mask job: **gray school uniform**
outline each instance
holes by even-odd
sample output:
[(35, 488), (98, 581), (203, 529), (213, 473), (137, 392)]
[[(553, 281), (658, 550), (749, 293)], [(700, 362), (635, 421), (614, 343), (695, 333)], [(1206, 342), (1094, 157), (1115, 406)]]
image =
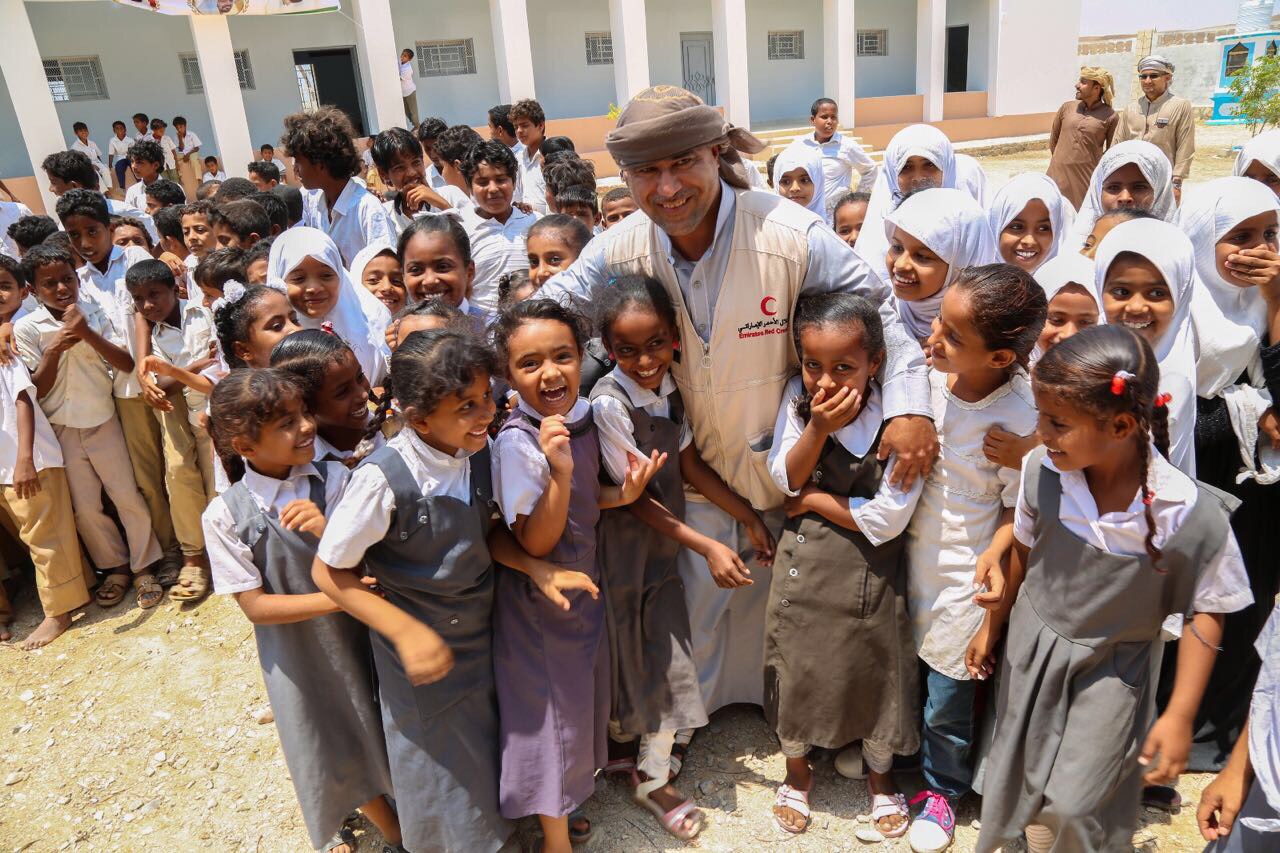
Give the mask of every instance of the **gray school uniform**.
[[(679, 544), (644, 525), (626, 507), (603, 511), (597, 528), (598, 548), (612, 666), (612, 717), (626, 734), (645, 734), (704, 726), (707, 721), (692, 650), (684, 587), (676, 567)], [(679, 463), (681, 424), (685, 415), (678, 390), (669, 395), (670, 418), (651, 415), (633, 404), (625, 389), (609, 374), (596, 383), (590, 399), (607, 396), (621, 403), (630, 417), (635, 445), (646, 458), (655, 450), (668, 453), (668, 461), (649, 484), (649, 494), (683, 521), (685, 501)]]
[[(391, 794), (392, 784), (374, 685), (368, 628), (344, 612), (287, 624), (254, 626), (261, 668), (287, 765), (313, 848), (320, 849), (359, 806), (380, 795)], [(310, 573), (318, 542), (312, 535), (284, 529), (277, 516), (263, 512), (243, 482), (233, 485), (222, 497), (234, 521), (237, 535), (252, 551), (254, 563), (261, 571), (264, 593), (280, 595), (315, 594), (318, 590)], [(324, 464), (315, 466), (320, 475), (310, 480), (310, 499), (323, 511), (325, 507)]]
[(474, 853), (499, 850), (513, 829), (498, 813), (498, 724), (492, 661), (492, 613), (494, 574), (486, 539), (495, 518), (488, 450), (470, 456), (471, 500), (469, 504), (447, 496), (424, 495), (395, 447), (385, 445), (361, 463), (378, 466), (395, 496), (395, 511), (385, 538), (364, 554), (368, 573), (377, 579), (388, 601), (435, 630), (453, 653), (453, 669), (439, 682), (414, 686), (409, 682), (394, 646), (383, 636), (373, 632), (373, 653), (377, 668), (387, 744), (404, 846), (411, 851), (452, 851)]
[(997, 727), (986, 773), (978, 850), (988, 853), (1017, 838), (1027, 824), (1043, 824), (1056, 834), (1054, 853), (1129, 850), (1137, 821), (1144, 768), (1136, 762), (1142, 742), (1155, 719), (1155, 685), (1162, 621), (1172, 613), (1191, 614), (1198, 573), (1222, 547), (1237, 499), (1202, 484), (1186, 522), (1167, 539), (1158, 568), (1148, 557), (1113, 554), (1089, 545), (1067, 529), (1059, 520), (1060, 475), (1042, 466), (1042, 448), (1025, 461), (1024, 496), (1036, 515), (1033, 545), (1024, 581), (1010, 616), (997, 700)]

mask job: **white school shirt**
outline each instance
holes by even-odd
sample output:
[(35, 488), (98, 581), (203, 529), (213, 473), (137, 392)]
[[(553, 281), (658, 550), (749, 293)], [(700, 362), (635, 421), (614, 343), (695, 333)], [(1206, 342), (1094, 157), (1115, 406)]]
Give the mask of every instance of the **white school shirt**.
[[(136, 332), (134, 325), (135, 305), (125, 283), (126, 271), (140, 261), (153, 259), (142, 247), (132, 246), (124, 248), (113, 245), (105, 272), (100, 272), (94, 264), (87, 263), (78, 269), (82, 301), (94, 301), (111, 322), (119, 338), (118, 342), (136, 358), (139, 350)], [(117, 371), (115, 377), (115, 396), (122, 399), (131, 399), (140, 396), (141, 386), (134, 371)]]
[[(263, 584), (261, 570), (254, 562), (252, 550), (237, 535), (235, 522), (221, 494), (212, 499), (201, 517), (215, 593), (233, 594), (261, 588)], [(292, 467), (286, 478), (282, 480), (264, 476), (245, 464), (246, 470), (242, 481), (259, 508), (276, 518), (284, 507), (295, 500), (309, 500), (311, 495), (310, 479), (319, 476), (316, 466), (310, 463)], [(328, 517), (333, 518), (333, 510), (341, 495), (349, 476), (347, 469), (339, 463), (328, 463), (325, 469), (325, 498)]]
[[(89, 344), (82, 341), (60, 354), (56, 375), (48, 393), (38, 402), (51, 424), (84, 429), (99, 426), (116, 415), (112, 393), (112, 368)], [(14, 324), (14, 341), (20, 357), (30, 372), (35, 372), (45, 351), (63, 326), (62, 321), (55, 319), (43, 304)], [(90, 328), (112, 343), (121, 345), (121, 340), (107, 315), (94, 302), (81, 298), (77, 303)]]
[(110, 179), (106, 164), (99, 147), (91, 140), (84, 144), (77, 137), (68, 150), (84, 153), (91, 160), (106, 186), (110, 187)]
[(113, 133), (108, 145), (108, 155), (113, 158), (121, 158), (127, 160), (129, 148), (136, 140), (126, 136), (123, 138), (117, 138)]
[(305, 193), (306, 207), (302, 224), (325, 231), (335, 243), (345, 264), (349, 266), (362, 249), (381, 240), (391, 245), (396, 243), (395, 226), (379, 199), (354, 180), (349, 180), (334, 203), (333, 210), (329, 210), (321, 189)]
[(280, 173), (281, 177), (280, 179), (282, 183), (287, 183), (287, 177), (288, 173), (286, 164), (279, 157), (273, 157), (271, 161), (274, 165), (276, 165)]
[[(1046, 469), (1059, 473), (1061, 485), (1059, 519), (1067, 530), (1091, 546), (1118, 555), (1145, 555), (1146, 525), (1143, 500), (1137, 491), (1127, 510), (1100, 514), (1082, 471), (1059, 472), (1047, 455), (1040, 462)], [(1205, 564), (1197, 581), (1193, 604), (1196, 612), (1225, 614), (1244, 609), (1254, 601), (1241, 554), (1234, 533), (1229, 531), (1220, 551)], [(1187, 518), (1198, 497), (1195, 482), (1165, 459), (1154, 446), (1149, 446), (1148, 486), (1155, 494), (1150, 509), (1156, 524), (1152, 543), (1160, 548)], [(1024, 463), (1014, 521), (1014, 537), (1027, 548), (1033, 547), (1035, 517), (1026, 500), (1026, 467)], [(1175, 613), (1165, 620), (1164, 630), (1175, 636), (1180, 636), (1182, 617)]]
[[(356, 469), (321, 538), (317, 555), (325, 563), (335, 568), (352, 568), (359, 565), (367, 550), (385, 538), (396, 509), (394, 493), (379, 467), (364, 463)], [(404, 462), (422, 495), (432, 497), (450, 497), (470, 505), (470, 455), (461, 450), (455, 456), (449, 456), (425, 443), (412, 428), (406, 427), (387, 443)]]
[(406, 97), (415, 93), (417, 88), (413, 78), (413, 73), (412, 62), (404, 62), (399, 65), (399, 74), (402, 97)]
[(35, 387), (25, 366), (20, 359), (12, 359), (8, 365), (0, 365), (0, 485), (12, 485), (19, 449), (16, 401), (19, 394), (25, 391), (32, 404), (34, 424), (33, 447), (33, 461), (37, 472), (50, 468), (61, 468), (64, 464), (60, 446), (47, 418), (36, 397)]
[(176, 157), (175, 159), (176, 146), (172, 138), (165, 134), (158, 139), (150, 135), (146, 138), (158, 143), (161, 147), (164, 154), (164, 169), (169, 170), (176, 169)]
[[(313, 462), (343, 461), (354, 455), (354, 450), (350, 451), (339, 450), (318, 435), (315, 436), (313, 458)], [(374, 434), (370, 440), (372, 444), (372, 453), (387, 443), (387, 440), (380, 431)]]
[(126, 207), (139, 211), (146, 211), (146, 190), (147, 186), (143, 181), (139, 180), (129, 186), (125, 193), (125, 197), (123, 202)]
[[(152, 350), (157, 357), (170, 364), (184, 368), (195, 362), (209, 358), (210, 345), (215, 336), (213, 314), (198, 301), (179, 300), (179, 326), (175, 327), (163, 321), (153, 325), (151, 334)], [(188, 407), (189, 416), (197, 416), (205, 411), (208, 396), (183, 385), (183, 394)]]
[(849, 190), (852, 172), (856, 170), (860, 174), (856, 190), (870, 193), (874, 185), (877, 166), (856, 141), (837, 131), (826, 143), (818, 143), (815, 134), (810, 134), (792, 143), (818, 149), (822, 156), (825, 200), (828, 209), (840, 195)]
[(527, 214), (514, 206), (506, 222), (502, 223), (495, 218), (485, 218), (478, 213), (477, 208), (469, 206), (461, 211), (462, 223), (470, 239), (472, 257), (475, 267), (471, 299), (474, 305), (484, 311), (488, 317), (497, 314), (498, 294), (498, 278), (504, 273), (529, 267), (526, 246), (527, 231), (539, 217), (535, 214)]
[(0, 201), (0, 252), (17, 260), (19, 254), (17, 244), (8, 235), (8, 229), (22, 217), (31, 215), (30, 209), (25, 205), (19, 202)]
[(449, 185), (448, 182), (433, 163), (428, 162), (426, 168), (425, 173), (427, 184), (433, 189), (438, 191), (440, 187)]
[(425, 215), (446, 213), (464, 210), (472, 205), (471, 199), (460, 189), (452, 185), (447, 184), (442, 187), (431, 187), (434, 191), (450, 204), (449, 208), (442, 210), (426, 205), (410, 217), (397, 209), (393, 200), (383, 202), (383, 207), (394, 226), (397, 238), (416, 219)]
[(225, 171), (219, 170), (212, 174), (204, 171), (201, 183), (207, 183), (213, 181), (224, 182), (227, 180)]
[(947, 387), (948, 374), (931, 370), (934, 421), (938, 434), (941, 452), (927, 480), (906, 534), (908, 605), (918, 657), (935, 670), (955, 680), (971, 679), (963, 659), (968, 643), (981, 627), (985, 611), (973, 603), (973, 580), (978, 556), (991, 544), (1004, 509), (1016, 506), (1020, 470), (1002, 467), (986, 459), (982, 449), (986, 434), (993, 425), (1020, 435), (1035, 432), (1037, 416), (1029, 381), (1021, 370), (981, 401), (967, 402), (953, 395)]
[[(591, 401), (594, 421), (601, 435), (610, 438), (607, 452), (602, 441), (601, 459), (603, 466), (615, 483), (622, 483), (628, 468), (628, 453), (641, 459), (645, 458), (635, 445), (634, 424), (623, 403), (612, 396), (600, 396)], [(669, 372), (665, 375), (656, 393), (640, 386), (616, 365), (607, 375), (617, 381), (633, 406), (655, 417), (670, 418), (670, 396), (677, 388)], [(679, 450), (686, 448), (693, 440), (688, 418), (684, 418), (680, 423)], [(679, 459), (668, 458), (666, 465), (679, 464)]]
[(542, 215), (548, 212), (545, 181), (542, 171), (543, 158), (541, 152), (532, 154), (522, 145), (521, 150), (515, 152), (519, 170), (517, 181), (518, 195), (513, 196), (514, 200), (530, 205), (534, 213)]
[(195, 132), (188, 130), (185, 136), (180, 143), (175, 143), (175, 150), (177, 154), (184, 155), (202, 147), (202, 143), (199, 137)]
[[(907, 527), (923, 487), (922, 478), (917, 477), (911, 488), (905, 491), (889, 483), (897, 461), (894, 455), (885, 467), (881, 481), (874, 498), (851, 497), (847, 498), (850, 514), (860, 531), (872, 545), (878, 546), (899, 536)], [(785, 460), (804, 430), (805, 424), (795, 412), (794, 401), (803, 394), (803, 381), (797, 376), (789, 381), (784, 391), (775, 426), (774, 441), (767, 460), (770, 473), (776, 485), (788, 496), (799, 495), (799, 490), (790, 489)], [(868, 393), (856, 418), (831, 436), (846, 450), (858, 457), (866, 456), (872, 446), (884, 420), (880, 391), (874, 381), (868, 384)]]

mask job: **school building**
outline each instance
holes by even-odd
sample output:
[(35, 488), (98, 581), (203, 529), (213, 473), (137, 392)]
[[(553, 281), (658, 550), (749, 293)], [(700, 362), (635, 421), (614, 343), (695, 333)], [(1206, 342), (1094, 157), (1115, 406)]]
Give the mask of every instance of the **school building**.
[(32, 205), (41, 206), (44, 179), (34, 180), (44, 155), (69, 145), (73, 121), (84, 121), (105, 153), (113, 119), (129, 122), (135, 111), (165, 118), (184, 115), (205, 144), (201, 154), (218, 154), (228, 175), (242, 175), (259, 144), (278, 140), (283, 115), (324, 102), (341, 106), (364, 135), (405, 121), (397, 68), (400, 48), (413, 47), (419, 114), (484, 127), (489, 105), (535, 96), (548, 112), (548, 133), (569, 135), (605, 176), (617, 171), (603, 150), (610, 109), (649, 84), (678, 83), (723, 108), (731, 122), (776, 137), (807, 123), (809, 102), (823, 94), (838, 101), (842, 122), (871, 146), (882, 147), (899, 128), (918, 121), (937, 122), (955, 141), (1044, 131), (1077, 77), (1080, 0), (572, 0), (344, 0), (342, 11), (296, 16), (170, 17), (101, 0), (0, 0), (0, 76), (0, 176)]

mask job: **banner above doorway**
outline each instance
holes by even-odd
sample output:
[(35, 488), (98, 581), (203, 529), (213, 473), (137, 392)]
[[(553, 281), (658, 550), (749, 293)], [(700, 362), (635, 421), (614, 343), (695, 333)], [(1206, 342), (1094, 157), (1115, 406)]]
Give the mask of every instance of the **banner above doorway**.
[(340, 0), (113, 0), (117, 5), (155, 12), (166, 15), (187, 16), (224, 15), (280, 15), (340, 11), (341, 5)]

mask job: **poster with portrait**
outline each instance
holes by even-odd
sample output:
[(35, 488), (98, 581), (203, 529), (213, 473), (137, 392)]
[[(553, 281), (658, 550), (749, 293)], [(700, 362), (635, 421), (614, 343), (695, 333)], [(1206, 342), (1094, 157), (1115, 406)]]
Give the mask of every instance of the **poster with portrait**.
[(298, 14), (337, 11), (341, 8), (340, 0), (113, 0), (119, 5), (169, 15), (189, 16), (198, 15), (269, 15)]

